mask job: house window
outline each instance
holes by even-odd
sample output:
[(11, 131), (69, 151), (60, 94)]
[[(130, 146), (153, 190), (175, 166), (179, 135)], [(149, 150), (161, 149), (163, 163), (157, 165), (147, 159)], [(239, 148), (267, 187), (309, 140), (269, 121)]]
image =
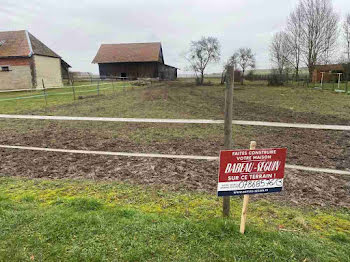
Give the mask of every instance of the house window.
[(5, 71), (6, 72), (10, 71), (10, 70), (9, 66), (1, 66), (1, 71)]

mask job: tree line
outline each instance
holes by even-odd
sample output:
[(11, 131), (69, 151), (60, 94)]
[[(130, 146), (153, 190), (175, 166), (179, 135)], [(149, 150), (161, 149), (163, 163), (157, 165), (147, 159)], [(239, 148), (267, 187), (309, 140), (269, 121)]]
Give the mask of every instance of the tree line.
[[(286, 74), (293, 73), (298, 82), (301, 67), (307, 66), (310, 80), (316, 65), (321, 64), (329, 64), (338, 59), (338, 63), (348, 64), (347, 68), (350, 68), (350, 13), (346, 15), (341, 27), (339, 17), (333, 7), (331, 0), (299, 0), (297, 5), (287, 18), (285, 28), (281, 31), (274, 34), (269, 50), (274, 71), (281, 75)], [(210, 63), (215, 63), (220, 60), (221, 52), (221, 47), (217, 38), (213, 37), (202, 37), (200, 40), (191, 42), (190, 47), (185, 57), (189, 64), (190, 69), (195, 72), (198, 84), (203, 84), (205, 70)], [(254, 69), (256, 64), (255, 56), (251, 48), (240, 48), (232, 54), (232, 55), (225, 64), (223, 68), (222, 76), (225, 76), (226, 66), (234, 66), (234, 68), (241, 71), (242, 79), (241, 77), (242, 84), (247, 69)], [(342, 34), (342, 40), (345, 51), (339, 54), (339, 35)]]
[[(274, 34), (270, 47), (270, 55), (274, 70), (281, 75), (292, 71), (295, 75), (296, 79), (298, 80), (301, 66), (307, 66), (310, 80), (316, 65), (321, 64), (328, 64), (336, 62), (341, 63), (350, 63), (350, 14), (346, 15), (341, 27), (339, 26), (340, 22), (339, 16), (334, 9), (331, 0), (299, 0), (298, 4), (290, 14), (287, 19), (285, 28), (281, 31)], [(343, 36), (342, 42), (345, 49), (345, 53), (339, 52), (339, 35)]]

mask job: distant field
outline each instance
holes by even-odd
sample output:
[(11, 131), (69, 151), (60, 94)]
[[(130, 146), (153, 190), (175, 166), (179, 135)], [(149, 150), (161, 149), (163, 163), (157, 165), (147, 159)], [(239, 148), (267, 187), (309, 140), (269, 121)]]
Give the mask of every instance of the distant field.
[[(266, 75), (271, 74), (272, 70), (273, 69), (254, 69), (253, 72), (254, 74), (261, 75)], [(306, 68), (301, 68), (299, 72), (300, 75), (308, 75), (308, 69)]]
[[(255, 69), (253, 70), (249, 70), (245, 73), (247, 74), (252, 71), (253, 71), (253, 74), (258, 75), (268, 75), (272, 73), (272, 69)], [(214, 73), (210, 74), (206, 74), (206, 77), (211, 78), (221, 78), (221, 73)], [(179, 74), (179, 78), (193, 78), (196, 76), (193, 74)], [(309, 73), (307, 68), (301, 68), (299, 72), (300, 75), (308, 75), (308, 73)]]

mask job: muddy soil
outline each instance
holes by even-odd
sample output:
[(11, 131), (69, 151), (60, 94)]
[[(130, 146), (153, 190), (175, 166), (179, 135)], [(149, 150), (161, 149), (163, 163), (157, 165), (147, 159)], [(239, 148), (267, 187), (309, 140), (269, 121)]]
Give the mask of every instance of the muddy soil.
[[(203, 161), (160, 159), (117, 157), (29, 151), (6, 149), (0, 149), (0, 174), (6, 176), (18, 176), (34, 178), (115, 180), (139, 184), (147, 184), (174, 190), (189, 190), (206, 192), (216, 194), (218, 165), (217, 161)], [(222, 147), (221, 138), (207, 140), (181, 139), (165, 142), (156, 142), (152, 144), (139, 144), (130, 140), (114, 139), (107, 132), (90, 129), (76, 129), (55, 123), (52, 123), (39, 132), (35, 130), (29, 131), (24, 134), (18, 134), (15, 130), (0, 134), (0, 144), (72, 149), (110, 151), (205, 155), (216, 156)], [(247, 147), (249, 140), (256, 139), (259, 143), (259, 147), (271, 147), (275, 145), (288, 147), (288, 163), (316, 167), (336, 168), (350, 170), (349, 156), (350, 138), (346, 132), (328, 132), (324, 131), (279, 129), (272, 132), (268, 129), (259, 129), (259, 132), (254, 132), (251, 136), (239, 141), (236, 145), (243, 148)], [(285, 189), (282, 193), (253, 197), (259, 198), (263, 197), (295, 205), (334, 206), (350, 207), (350, 177), (328, 174), (304, 172), (293, 170), (286, 170)], [(139, 129), (146, 126), (139, 124)]]

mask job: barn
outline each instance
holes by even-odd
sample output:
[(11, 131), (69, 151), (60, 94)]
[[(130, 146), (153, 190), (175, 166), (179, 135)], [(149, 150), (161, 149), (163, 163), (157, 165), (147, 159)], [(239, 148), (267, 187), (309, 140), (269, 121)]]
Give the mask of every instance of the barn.
[(44, 80), (46, 86), (49, 87), (62, 85), (62, 77), (69, 74), (68, 73), (70, 66), (57, 54), (26, 30), (19, 31), (6, 31), (0, 32), (0, 89), (28, 89), (42, 87), (42, 80)]
[(145, 78), (158, 78), (164, 80), (175, 80), (177, 77), (177, 68), (165, 64), (163, 54), (161, 42), (154, 42), (152, 43), (135, 43), (113, 44), (102, 44), (99, 49), (92, 63), (98, 64), (99, 68), (99, 73), (101, 77), (125, 77), (130, 79)]

